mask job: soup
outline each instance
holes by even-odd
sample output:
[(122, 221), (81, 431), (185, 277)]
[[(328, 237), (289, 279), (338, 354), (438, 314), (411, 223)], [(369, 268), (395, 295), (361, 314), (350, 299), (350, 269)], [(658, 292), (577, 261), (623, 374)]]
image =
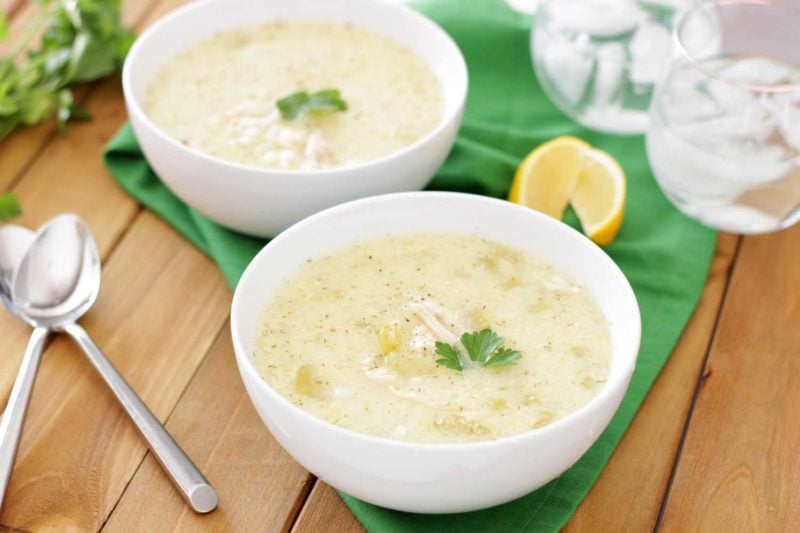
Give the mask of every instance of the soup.
[[(259, 25), (221, 32), (190, 47), (164, 64), (148, 88), (145, 106), (148, 116), (165, 132), (185, 145), (226, 160), (258, 167), (309, 170), (349, 166), (382, 157), (412, 144), (434, 129), (443, 117), (443, 95), (439, 82), (425, 63), (408, 48), (386, 37), (347, 24), (334, 22), (289, 21)], [(297, 119), (284, 119), (276, 106), (277, 101), (301, 91), (313, 92), (337, 88), (347, 105), (347, 110), (335, 112), (313, 112)]]
[[(308, 261), (278, 287), (267, 304), (260, 321), (254, 360), (264, 379), (283, 396), (306, 411), (339, 426), (378, 437), (418, 443), (468, 442), (497, 439), (542, 427), (583, 406), (596, 395), (608, 376), (611, 350), (609, 329), (604, 316), (585, 289), (551, 266), (521, 250), (472, 235), (418, 234), (387, 236), (355, 243)], [(494, 352), (495, 357), (518, 350), (517, 358), (504, 364), (483, 364), (472, 360), (463, 335), (490, 341), (493, 334), (502, 337), (503, 346)], [(458, 354), (457, 364), (449, 363), (442, 352)]]

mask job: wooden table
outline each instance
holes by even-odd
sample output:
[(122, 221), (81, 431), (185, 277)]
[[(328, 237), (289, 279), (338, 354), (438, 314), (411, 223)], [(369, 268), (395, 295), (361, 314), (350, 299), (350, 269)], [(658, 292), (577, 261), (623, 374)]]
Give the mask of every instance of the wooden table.
[[(256, 415), (241, 385), (227, 328), (231, 293), (214, 264), (163, 222), (137, 204), (114, 183), (101, 163), (102, 148), (127, 117), (117, 77), (79, 89), (76, 96), (95, 117), (92, 123), (72, 125), (68, 136), (59, 136), (51, 123), (20, 131), (0, 143), (0, 190), (15, 190), (26, 212), (19, 222), (34, 228), (57, 213), (72, 211), (87, 219), (96, 234), (104, 263), (104, 280), (98, 303), (82, 323), (213, 483), (221, 496), (218, 510), (202, 517), (188, 510), (108, 391), (72, 343), (59, 338), (45, 351), (0, 525), (20, 530), (58, 529), (125, 531), (209, 530), (266, 531), (357, 531), (361, 527), (330, 488), (300, 467), (275, 442)], [(653, 529), (697, 531), (784, 530), (800, 523), (800, 396), (800, 228), (755, 238), (720, 235), (709, 278), (698, 308), (672, 356), (604, 472), (566, 529), (572, 531), (639, 531)], [(0, 396), (8, 397), (30, 330), (5, 312), (0, 313)], [(126, 23), (140, 29), (181, 2), (161, 0), (127, 0), (124, 12)], [(31, 7), (20, 0), (4, 0), (15, 32), (31, 17)]]

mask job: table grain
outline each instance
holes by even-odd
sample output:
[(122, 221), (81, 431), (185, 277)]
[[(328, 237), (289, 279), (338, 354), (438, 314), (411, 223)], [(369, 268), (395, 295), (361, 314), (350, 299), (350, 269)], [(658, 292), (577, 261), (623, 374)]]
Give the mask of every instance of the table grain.
[[(307, 472), (285, 453), (261, 424), (245, 393), (234, 361), (228, 322), (231, 293), (214, 264), (160, 219), (142, 208), (115, 184), (101, 163), (102, 148), (127, 118), (118, 78), (114, 77), (78, 89), (76, 99), (94, 116), (93, 122), (70, 124), (69, 136), (61, 136), (52, 122), (19, 131), (0, 142), (0, 190), (14, 190), (26, 210), (18, 222), (33, 228), (60, 212), (74, 212), (86, 219), (96, 234), (103, 262), (103, 283), (98, 302), (82, 322), (141, 396), (213, 483), (220, 496), (219, 509), (207, 515), (194, 515), (179, 497), (116, 402), (73, 344), (57, 338), (44, 354), (0, 522), (0, 529), (144, 532), (177, 531), (358, 531), (362, 528), (331, 488)], [(701, 301), (672, 355), (592, 491), (567, 526), (566, 531), (783, 531), (800, 522), (800, 397), (796, 383), (800, 370), (800, 226), (772, 235), (745, 238), (721, 233)], [(30, 329), (6, 313), (0, 313), (0, 400), (7, 401)], [(184, 2), (172, 0), (124, 0), (124, 21), (139, 30)], [(10, 16), (13, 35), (35, 16), (29, 2), (4, 0), (0, 5)]]

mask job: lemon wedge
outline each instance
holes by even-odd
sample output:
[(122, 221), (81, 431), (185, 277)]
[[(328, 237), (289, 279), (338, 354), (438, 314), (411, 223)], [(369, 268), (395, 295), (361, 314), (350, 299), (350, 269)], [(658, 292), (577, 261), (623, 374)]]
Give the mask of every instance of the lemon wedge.
[(626, 193), (625, 175), (618, 163), (607, 153), (593, 148), (580, 138), (563, 136), (540, 145), (525, 158), (517, 169), (508, 199), (512, 202), (537, 210), (558, 219), (562, 219), (567, 205), (571, 205), (580, 221), (585, 234), (598, 244), (605, 245), (613, 241), (620, 229), (624, 213)]
[(509, 200), (542, 212), (560, 220), (575, 189), (580, 171), (583, 152), (589, 148), (589, 144), (579, 138), (563, 136), (554, 139), (539, 146), (525, 158), (517, 169), (509, 195)]
[(590, 148), (583, 153), (582, 163), (575, 188), (569, 201), (582, 225), (584, 233), (597, 244), (604, 245), (610, 244), (619, 232), (623, 220), (626, 196), (626, 182), (624, 173), (618, 162), (605, 152)]

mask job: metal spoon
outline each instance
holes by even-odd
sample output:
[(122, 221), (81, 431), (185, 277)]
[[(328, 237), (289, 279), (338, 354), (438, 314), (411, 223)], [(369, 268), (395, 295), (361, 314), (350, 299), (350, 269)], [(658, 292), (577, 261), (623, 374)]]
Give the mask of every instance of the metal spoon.
[[(50, 335), (49, 329), (45, 327), (34, 327), (19, 369), (0, 423), (0, 508), (3, 502), (13, 466), (24, 420), (42, 353)], [(34, 233), (26, 228), (8, 224), (0, 227), (0, 299), (12, 314), (20, 316), (11, 299), (10, 288), (14, 274), (22, 258), (34, 240)]]
[(99, 291), (101, 274), (99, 253), (93, 236), (87, 225), (76, 215), (61, 215), (48, 222), (37, 234), (35, 240), (23, 258), (15, 274), (12, 286), (13, 301), (17, 309), (36, 325), (67, 333), (79, 344), (94, 367), (110, 388), (147, 442), (151, 451), (164, 468), (183, 497), (196, 512), (203, 513), (209, 512), (217, 506), (218, 500), (215, 491), (197, 468), (85, 331), (77, 322), (94, 303)]
[(10, 295), (11, 291), (10, 287), (12, 282), (14, 272), (21, 261), (25, 253), (33, 241), (35, 236), (34, 232), (24, 227), (12, 224), (5, 224), (0, 227), (0, 298), (9, 311), (16, 315), (16, 312), (13, 307)]

